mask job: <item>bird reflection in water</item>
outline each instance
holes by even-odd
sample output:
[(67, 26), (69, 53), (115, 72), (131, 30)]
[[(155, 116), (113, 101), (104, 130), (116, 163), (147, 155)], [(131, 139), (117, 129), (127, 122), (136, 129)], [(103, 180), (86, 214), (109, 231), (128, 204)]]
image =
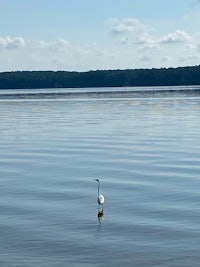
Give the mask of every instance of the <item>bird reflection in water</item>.
[(104, 216), (104, 212), (103, 211), (99, 211), (98, 209), (98, 214), (97, 215), (99, 223), (101, 223), (101, 221), (102, 221)]

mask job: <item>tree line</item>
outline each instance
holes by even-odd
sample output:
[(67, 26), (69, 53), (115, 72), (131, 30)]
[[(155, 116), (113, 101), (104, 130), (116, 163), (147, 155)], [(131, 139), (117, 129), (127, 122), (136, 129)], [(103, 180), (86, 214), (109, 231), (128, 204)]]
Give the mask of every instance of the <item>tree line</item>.
[(149, 69), (138, 69), (116, 70), (100, 70), (83, 72), (67, 71), (27, 71), (5, 72), (0, 73), (0, 89), (19, 89), (52, 88), (76, 88), (99, 87), (111, 87), (140, 86), (171, 86), (194, 85), (200, 85), (200, 66), (195, 66), (191, 67), (165, 68), (155, 69), (157, 68)]

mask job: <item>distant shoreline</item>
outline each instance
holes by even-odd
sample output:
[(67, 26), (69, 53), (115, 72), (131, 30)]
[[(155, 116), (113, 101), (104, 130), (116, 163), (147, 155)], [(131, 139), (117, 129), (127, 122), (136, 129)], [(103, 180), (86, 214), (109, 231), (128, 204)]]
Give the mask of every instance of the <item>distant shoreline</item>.
[(192, 67), (164, 68), (156, 69), (138, 69), (116, 70), (100, 70), (84, 72), (56, 71), (27, 71), (5, 72), (0, 73), (0, 89), (28, 89), (73, 88), (93, 88), (100, 87), (98, 88), (107, 87), (142, 87), (153, 86), (151, 87), (160, 86), (177, 86), (200, 85), (200, 66), (194, 66)]

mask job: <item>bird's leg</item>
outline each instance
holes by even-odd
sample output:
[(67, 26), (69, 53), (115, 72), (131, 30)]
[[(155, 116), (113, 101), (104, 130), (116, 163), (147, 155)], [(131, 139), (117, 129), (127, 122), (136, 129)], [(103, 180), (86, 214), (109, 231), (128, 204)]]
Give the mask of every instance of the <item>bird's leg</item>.
[(101, 213), (103, 213), (103, 204), (99, 204), (98, 207), (98, 211)]

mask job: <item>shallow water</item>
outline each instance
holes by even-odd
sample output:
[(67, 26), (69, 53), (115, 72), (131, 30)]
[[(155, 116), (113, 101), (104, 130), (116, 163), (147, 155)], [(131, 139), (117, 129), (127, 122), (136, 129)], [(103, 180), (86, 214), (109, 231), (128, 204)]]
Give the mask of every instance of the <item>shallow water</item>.
[[(200, 149), (200, 95), (184, 94), (148, 96), (141, 97), (101, 94), (100, 98), (87, 95), (70, 98), (58, 94), (54, 99), (45, 98), (45, 94), (39, 97), (23, 99), (19, 97), (5, 97), (0, 100), (0, 227), (0, 267), (63, 266), (170, 266), (198, 266), (200, 259)], [(96, 202), (97, 188), (96, 178), (100, 178), (101, 190), (105, 197), (104, 216), (100, 222), (97, 217), (98, 206)], [(19, 91), (12, 90), (17, 95)]]

